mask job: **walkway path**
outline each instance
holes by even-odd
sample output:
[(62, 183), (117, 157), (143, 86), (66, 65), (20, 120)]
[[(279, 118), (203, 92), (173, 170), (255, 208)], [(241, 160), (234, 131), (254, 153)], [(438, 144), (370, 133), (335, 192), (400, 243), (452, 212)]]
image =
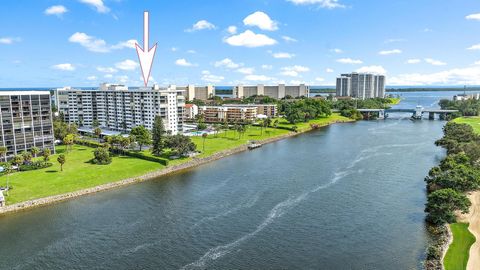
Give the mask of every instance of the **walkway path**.
[(469, 229), (472, 234), (476, 237), (476, 242), (471, 246), (469, 254), (469, 259), (467, 265), (467, 270), (476, 270), (480, 269), (480, 190), (472, 193), (468, 196), (472, 204), (469, 213), (464, 215), (461, 215), (459, 221), (464, 222), (469, 222)]

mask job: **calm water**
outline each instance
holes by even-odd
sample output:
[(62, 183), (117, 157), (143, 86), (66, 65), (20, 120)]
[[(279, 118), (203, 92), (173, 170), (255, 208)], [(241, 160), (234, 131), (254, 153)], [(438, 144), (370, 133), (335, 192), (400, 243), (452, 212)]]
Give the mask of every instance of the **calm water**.
[[(424, 228), (424, 176), (445, 154), (432, 143), (440, 137), (444, 121), (409, 121), (407, 115), (397, 115), (388, 120), (335, 125), (324, 129), (274, 143), (253, 151), (241, 153), (181, 174), (85, 197), (62, 203), (0, 218), (0, 268), (8, 269), (269, 269), (419, 269), (428, 238)], [(402, 93), (406, 100), (399, 106), (434, 105), (442, 95), (450, 97), (453, 92), (443, 93)]]

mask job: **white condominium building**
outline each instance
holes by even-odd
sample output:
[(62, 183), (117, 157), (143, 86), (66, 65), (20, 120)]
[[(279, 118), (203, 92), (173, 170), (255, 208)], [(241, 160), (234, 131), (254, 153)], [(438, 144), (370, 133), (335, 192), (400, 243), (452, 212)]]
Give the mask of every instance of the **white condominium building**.
[(349, 74), (343, 74), (337, 78), (336, 83), (336, 95), (340, 97), (341, 96), (350, 96), (355, 98), (364, 99), (380, 97), (383, 98), (385, 95), (385, 76), (366, 73), (351, 73)]
[(202, 86), (186, 85), (188, 86), (181, 87), (177, 87), (178, 90), (184, 90), (182, 94), (188, 101), (192, 101), (196, 99), (199, 100), (206, 100), (213, 97), (215, 94), (215, 87), (211, 85), (206, 86)]
[(64, 120), (70, 123), (76, 123), (80, 126), (92, 127), (97, 120), (101, 128), (128, 133), (133, 127), (142, 125), (149, 129), (152, 129), (155, 116), (160, 115), (163, 119), (166, 130), (172, 134), (177, 134), (183, 132), (183, 125), (185, 105), (185, 99), (182, 94), (183, 90), (178, 90), (174, 85), (167, 88), (161, 88), (157, 86), (132, 90), (128, 90), (128, 87), (121, 85), (102, 84), (98, 90), (83, 90), (68, 88), (63, 88), (55, 90), (55, 98), (59, 111), (63, 114)]
[(233, 88), (233, 93), (234, 97), (239, 98), (244, 98), (254, 96), (266, 96), (277, 99), (281, 99), (287, 96), (294, 98), (303, 96), (308, 97), (310, 92), (309, 87), (303, 84), (296, 86), (287, 86), (284, 84), (280, 84), (277, 86), (267, 86), (260, 84), (256, 86), (249, 86), (239, 85)]
[(54, 138), (52, 120), (51, 100), (49, 91), (0, 91), (0, 146), (6, 147), (7, 150), (2, 160), (8, 159), (24, 151), (30, 151), (34, 146), (41, 150), (50, 149), (54, 154)]

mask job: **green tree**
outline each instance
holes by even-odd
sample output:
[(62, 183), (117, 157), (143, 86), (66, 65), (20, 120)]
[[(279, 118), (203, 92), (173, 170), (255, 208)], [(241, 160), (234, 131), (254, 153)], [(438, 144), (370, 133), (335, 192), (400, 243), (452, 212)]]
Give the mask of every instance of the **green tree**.
[(459, 211), (463, 213), (467, 213), (471, 204), (467, 197), (463, 194), (456, 191), (450, 188), (445, 189), (441, 189), (433, 192), (428, 195), (426, 207), (425, 211), (428, 213), (427, 217), (427, 221), (433, 224), (439, 225), (446, 223), (454, 223), (456, 220), (455, 215), (455, 211)]
[(159, 156), (162, 154), (165, 144), (164, 135), (165, 137), (166, 131), (163, 122), (163, 120), (161, 116), (157, 115), (155, 117), (152, 132), (152, 145), (153, 143), (152, 152), (153, 154)]
[(7, 194), (8, 195), (10, 187), (9, 186), (9, 176), (13, 171), (13, 169), (10, 163), (6, 162), (2, 165), (3, 167), (3, 171), (6, 177), (6, 180)]
[(136, 126), (131, 130), (130, 135), (134, 137), (136, 139), (135, 140), (139, 146), (139, 151), (141, 151), (143, 146), (146, 145), (150, 145), (152, 140), (150, 131), (143, 126)]
[(22, 151), (21, 156), (22, 154), (23, 160), (26, 163), (30, 163), (32, 160), (32, 154), (30, 152), (26, 151)]
[(92, 123), (92, 127), (95, 128), (99, 127), (100, 126), (100, 122), (96, 119), (94, 119)]
[(72, 150), (72, 147), (74, 143), (75, 139), (75, 135), (70, 133), (71, 134), (67, 134), (63, 139), (63, 143), (68, 147), (66, 147), (67, 151), (68, 152)]
[(98, 147), (98, 148), (94, 150), (94, 158), (92, 162), (96, 164), (103, 165), (110, 164), (112, 161), (112, 157), (111, 159), (110, 153), (106, 147)]
[(207, 133), (203, 133), (202, 135), (203, 143), (203, 152), (205, 152), (205, 141), (208, 136), (208, 134)]
[(98, 138), (100, 138), (102, 131), (99, 127), (96, 127), (93, 131), (94, 135)]
[(65, 164), (66, 160), (66, 158), (64, 154), (60, 154), (57, 158), (57, 160), (61, 167), (61, 171), (63, 171), (63, 165)]
[(51, 154), (51, 150), (49, 148), (45, 148), (43, 151), (42, 155), (45, 162), (48, 161)]
[(178, 134), (179, 135), (174, 135), (169, 137), (167, 141), (167, 146), (172, 149), (179, 155), (184, 156), (190, 152), (195, 151), (196, 147), (196, 145), (192, 142), (190, 137)]
[(0, 157), (6, 161), (6, 154), (8, 150), (7, 147), (3, 146), (0, 146)]
[(12, 164), (16, 165), (17, 166), (21, 166), (19, 165), (23, 164), (23, 162), (24, 160), (22, 155), (15, 155), (12, 160)]
[(31, 150), (32, 155), (33, 153), (34, 158), (37, 158), (38, 153), (39, 155), (40, 149), (37, 147), (32, 147)]

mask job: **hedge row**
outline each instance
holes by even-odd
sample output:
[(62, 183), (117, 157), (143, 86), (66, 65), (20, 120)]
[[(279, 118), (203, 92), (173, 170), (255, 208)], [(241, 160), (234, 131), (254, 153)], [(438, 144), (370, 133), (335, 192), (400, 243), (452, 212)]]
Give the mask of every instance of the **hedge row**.
[(77, 144), (85, 146), (95, 148), (104, 146), (103, 145), (103, 144), (96, 141), (89, 140), (77, 139), (75, 141), (76, 145)]
[(51, 166), (54, 164), (47, 162), (41, 161), (37, 161), (29, 164), (23, 164), (19, 166), (19, 171), (28, 171), (40, 169), (46, 168)]
[(126, 156), (129, 156), (145, 160), (150, 161), (157, 162), (163, 165), (168, 166), (169, 162), (169, 160), (164, 158), (152, 156), (148, 156), (141, 153), (132, 151), (124, 150), (117, 149), (116, 152)]

